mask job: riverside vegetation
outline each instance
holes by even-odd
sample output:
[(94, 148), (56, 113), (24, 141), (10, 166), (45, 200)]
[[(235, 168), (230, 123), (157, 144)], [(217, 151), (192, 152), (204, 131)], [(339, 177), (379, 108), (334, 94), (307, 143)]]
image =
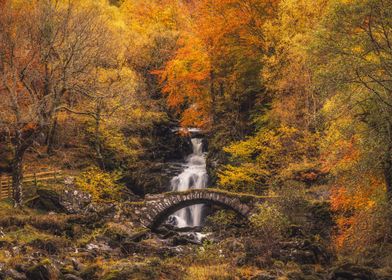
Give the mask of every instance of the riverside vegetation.
[[(240, 279), (267, 280), (280, 279), (311, 280), (392, 279), (392, 2), (386, 0), (5, 0), (0, 0), (0, 176), (11, 176), (12, 196), (0, 201), (0, 279), (88, 279)], [(152, 230), (143, 225), (134, 209), (144, 205), (149, 196), (168, 192), (210, 187), (237, 197), (268, 196), (276, 198), (258, 205), (248, 219), (218, 205), (190, 205), (171, 214), (161, 226)], [(35, 186), (23, 185), (23, 174), (61, 169), (62, 180), (37, 182)]]

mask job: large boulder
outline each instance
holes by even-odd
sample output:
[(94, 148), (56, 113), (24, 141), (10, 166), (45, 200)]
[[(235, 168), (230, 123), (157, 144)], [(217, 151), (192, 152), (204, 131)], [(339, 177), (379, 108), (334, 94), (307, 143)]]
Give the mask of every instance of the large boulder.
[(61, 189), (54, 189), (43, 187), (39, 187), (37, 190), (37, 197), (33, 199), (26, 203), (29, 207), (40, 209), (47, 211), (51, 211), (70, 214), (77, 214), (83, 212), (91, 202), (91, 195), (87, 193), (77, 189), (71, 185), (67, 185)]
[(328, 276), (327, 280), (375, 280), (378, 278), (377, 277), (373, 271), (373, 270), (367, 267), (357, 265), (348, 263), (347, 263), (332, 269)]
[(40, 263), (34, 266), (27, 270), (26, 275), (28, 279), (41, 280), (49, 280), (58, 279), (60, 274), (60, 272), (58, 268), (48, 260), (45, 260)]
[(328, 265), (331, 261), (331, 254), (325, 247), (320, 244), (309, 239), (296, 239), (286, 242), (281, 242), (279, 247), (273, 253), (273, 258), (286, 262), (292, 261), (301, 264), (319, 264)]

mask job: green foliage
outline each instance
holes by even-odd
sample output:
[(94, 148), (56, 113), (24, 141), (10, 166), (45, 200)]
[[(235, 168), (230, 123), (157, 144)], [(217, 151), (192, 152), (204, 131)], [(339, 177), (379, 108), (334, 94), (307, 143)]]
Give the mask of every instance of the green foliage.
[[(384, 31), (392, 29), (392, 6), (390, 2), (371, 0), (361, 1), (356, 0), (352, 1), (331, 1), (324, 19), (310, 50), (317, 84), (326, 99), (322, 112), (327, 121), (327, 136), (326, 147), (333, 157), (346, 153), (350, 150), (364, 153), (359, 161), (363, 168), (378, 172), (383, 163), (391, 157), (390, 149), (392, 142), (390, 133), (391, 129), (391, 80), (392, 75), (387, 62), (392, 59), (392, 54), (388, 34)], [(351, 168), (342, 164), (338, 167), (344, 169)]]
[(273, 204), (265, 203), (258, 206), (258, 212), (251, 216), (250, 221), (252, 225), (262, 238), (269, 240), (277, 240), (284, 235), (288, 227), (289, 223), (286, 217), (279, 207)]
[(218, 211), (212, 215), (209, 216), (208, 219), (212, 224), (217, 225), (224, 226), (228, 226), (234, 223), (236, 223), (235, 222), (237, 215), (235, 212), (231, 211), (219, 210), (221, 211)]
[(317, 168), (317, 163), (309, 163), (310, 159), (314, 162), (317, 158), (318, 152), (318, 135), (291, 127), (282, 126), (276, 129), (262, 129), (253, 136), (243, 141), (235, 143), (225, 148), (225, 151), (230, 154), (232, 164), (228, 164), (219, 175), (219, 182), (222, 187), (233, 191), (244, 192), (261, 193), (270, 184), (292, 179), (306, 180), (306, 174), (301, 176), (301, 171), (309, 169), (309, 165)]
[(96, 168), (90, 168), (79, 175), (76, 179), (76, 185), (81, 189), (88, 192), (92, 195), (93, 200), (100, 201), (121, 200), (122, 196), (126, 191), (126, 187), (122, 185), (117, 183), (117, 181), (120, 177), (120, 173), (114, 172), (110, 173), (102, 171)]
[(224, 257), (222, 254), (222, 249), (219, 244), (214, 243), (208, 240), (206, 240), (201, 247), (197, 248), (195, 259), (195, 263), (200, 264), (216, 264), (221, 263), (224, 261)]

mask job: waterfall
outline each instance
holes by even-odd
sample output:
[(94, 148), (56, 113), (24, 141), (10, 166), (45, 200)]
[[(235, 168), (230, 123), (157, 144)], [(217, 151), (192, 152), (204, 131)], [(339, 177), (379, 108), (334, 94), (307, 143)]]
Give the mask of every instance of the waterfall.
[[(191, 189), (199, 189), (206, 188), (208, 177), (206, 167), (206, 155), (203, 151), (203, 140), (200, 138), (191, 138), (193, 150), (192, 154), (189, 155), (186, 160), (185, 168), (182, 173), (171, 179), (171, 191), (185, 191)], [(203, 204), (198, 204), (189, 206), (179, 210), (172, 215), (169, 219), (169, 221), (179, 227), (200, 226), (202, 221)]]

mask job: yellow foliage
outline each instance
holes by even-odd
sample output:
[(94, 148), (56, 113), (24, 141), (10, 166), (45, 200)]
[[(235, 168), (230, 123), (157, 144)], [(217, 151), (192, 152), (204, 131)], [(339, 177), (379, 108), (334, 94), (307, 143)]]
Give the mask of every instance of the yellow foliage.
[(90, 168), (79, 175), (76, 179), (76, 185), (81, 189), (88, 192), (92, 195), (93, 200), (98, 201), (102, 200), (106, 201), (115, 200), (121, 200), (122, 194), (126, 191), (126, 187), (116, 182), (120, 178), (118, 173), (110, 173), (104, 172), (96, 168)]
[(232, 164), (228, 164), (218, 175), (219, 179), (219, 184), (224, 188), (237, 191), (248, 192), (261, 192), (274, 181), (296, 179), (306, 181), (316, 179), (319, 173), (318, 171), (319, 167), (317, 162), (318, 150), (318, 135), (307, 132), (300, 131), (293, 127), (282, 126), (276, 129), (267, 129), (261, 130), (254, 136), (225, 148), (225, 151), (229, 153), (231, 157)]
[(223, 264), (219, 265), (203, 265), (205, 266), (198, 265), (194, 265), (189, 267), (188, 269), (188, 273), (185, 279), (190, 280), (206, 280), (219, 279), (224, 279), (226, 280), (235, 279), (231, 271), (231, 267), (227, 264)]

